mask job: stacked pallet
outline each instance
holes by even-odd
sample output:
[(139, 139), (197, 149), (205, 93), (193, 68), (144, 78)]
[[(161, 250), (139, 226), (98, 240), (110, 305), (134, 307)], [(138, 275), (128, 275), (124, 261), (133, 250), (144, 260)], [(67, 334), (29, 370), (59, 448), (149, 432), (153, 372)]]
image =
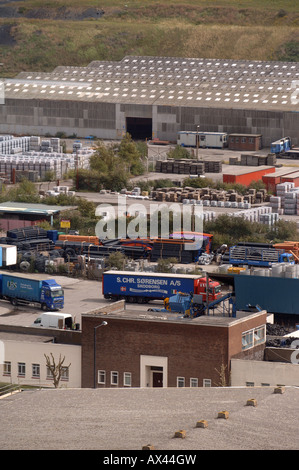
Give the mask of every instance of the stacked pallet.
[(270, 166), (274, 166), (276, 163), (276, 155), (274, 154), (263, 155), (253, 154), (241, 154), (241, 158), (235, 157), (231, 157), (229, 160), (229, 164), (236, 165), (234, 164), (239, 164), (243, 166), (263, 166), (265, 165)]
[(168, 173), (179, 174), (204, 175), (204, 164), (205, 163), (186, 159), (184, 160), (176, 160), (156, 161), (155, 172)]
[(35, 174), (31, 174), (32, 180), (36, 181), (36, 176), (40, 180), (44, 180), (46, 176), (47, 172), (53, 172), (56, 179), (61, 179), (65, 173), (69, 170), (75, 169), (77, 164), (81, 168), (88, 169), (90, 158), (94, 151), (90, 148), (85, 150), (81, 150), (75, 154), (52, 153), (40, 152), (29, 152), (13, 155), (0, 155), (0, 171), (7, 179), (11, 180), (13, 169), (17, 172), (38, 172)]
[(157, 190), (151, 192), (150, 196), (154, 200), (165, 202), (181, 202), (185, 204), (191, 203), (195, 204), (202, 200), (202, 202), (209, 201), (209, 202), (216, 201), (225, 203), (228, 202), (234, 203), (256, 204), (261, 204), (268, 201), (267, 191), (264, 189), (258, 191), (253, 188), (248, 190), (247, 194), (243, 196), (232, 190), (217, 190), (209, 188), (198, 188), (186, 187), (180, 188), (172, 187), (170, 188), (157, 188)]
[(11, 135), (3, 135), (5, 136), (0, 136), (0, 154), (15, 154), (21, 152), (27, 151), (29, 150), (30, 142), (30, 138), (28, 137), (19, 137), (17, 138)]
[(30, 139), (29, 151), (37, 152), (40, 151), (40, 144), (41, 140), (39, 136), (31, 136)]
[(205, 161), (204, 164), (204, 172), (207, 173), (221, 173), (222, 171), (222, 161)]

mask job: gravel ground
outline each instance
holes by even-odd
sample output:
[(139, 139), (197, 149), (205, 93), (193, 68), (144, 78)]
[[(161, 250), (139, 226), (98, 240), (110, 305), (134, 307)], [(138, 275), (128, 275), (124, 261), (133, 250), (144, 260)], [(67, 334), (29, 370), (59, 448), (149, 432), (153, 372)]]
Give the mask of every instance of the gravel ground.
[[(158, 451), (225, 450), (297, 450), (299, 446), (298, 423), (299, 404), (298, 395), (298, 388), (287, 387), (284, 394), (274, 393), (274, 387), (259, 387), (255, 388), (191, 388), (145, 389), (67, 389), (27, 391), (0, 399), (1, 426), (0, 450), (66, 450), (139, 451), (144, 445), (151, 444)], [(186, 439), (174, 438), (174, 433), (179, 430), (186, 430)], [(229, 419), (217, 419), (219, 411), (229, 411)], [(195, 428), (198, 420), (207, 420), (208, 428)], [(256, 398), (257, 406), (246, 406), (248, 399)]]

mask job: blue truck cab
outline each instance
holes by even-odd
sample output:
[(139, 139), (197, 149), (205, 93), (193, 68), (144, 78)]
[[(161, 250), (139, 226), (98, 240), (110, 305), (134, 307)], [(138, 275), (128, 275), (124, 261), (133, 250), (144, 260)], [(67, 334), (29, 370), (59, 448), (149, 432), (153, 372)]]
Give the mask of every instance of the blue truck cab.
[(64, 292), (61, 286), (57, 284), (55, 280), (44, 280), (42, 282), (40, 294), (40, 301), (42, 305), (43, 310), (58, 310), (64, 308)]

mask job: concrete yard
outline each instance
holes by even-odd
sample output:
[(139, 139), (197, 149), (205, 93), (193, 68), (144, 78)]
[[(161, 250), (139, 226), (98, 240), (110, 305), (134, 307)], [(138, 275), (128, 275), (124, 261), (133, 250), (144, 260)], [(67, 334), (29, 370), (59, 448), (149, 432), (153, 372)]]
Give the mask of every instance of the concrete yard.
[[(298, 398), (299, 390), (294, 387), (286, 388), (283, 394), (274, 393), (274, 387), (238, 388), (220, 388), (120, 389), (67, 389), (26, 391), (0, 399), (1, 428), (0, 439), (0, 450), (23, 450), (141, 450), (142, 446), (150, 444), (158, 451), (177, 451), (181, 452), (201, 450), (297, 450), (299, 446), (298, 424), (299, 402)], [(185, 439), (174, 438), (175, 431), (186, 430)], [(207, 420), (208, 428), (196, 428), (196, 422), (203, 420)], [(218, 418), (218, 412), (228, 411), (228, 419)], [(257, 406), (247, 406), (247, 401), (255, 398)], [(101, 456), (97, 455), (98, 463), (102, 463)]]

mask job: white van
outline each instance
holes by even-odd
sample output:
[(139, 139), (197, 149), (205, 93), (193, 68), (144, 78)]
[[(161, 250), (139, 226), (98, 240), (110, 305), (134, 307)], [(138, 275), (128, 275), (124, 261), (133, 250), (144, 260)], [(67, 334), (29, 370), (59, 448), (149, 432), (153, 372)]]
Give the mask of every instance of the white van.
[(73, 321), (73, 317), (69, 314), (63, 313), (47, 312), (43, 312), (34, 322), (31, 326), (36, 327), (56, 328), (65, 329), (72, 329)]

